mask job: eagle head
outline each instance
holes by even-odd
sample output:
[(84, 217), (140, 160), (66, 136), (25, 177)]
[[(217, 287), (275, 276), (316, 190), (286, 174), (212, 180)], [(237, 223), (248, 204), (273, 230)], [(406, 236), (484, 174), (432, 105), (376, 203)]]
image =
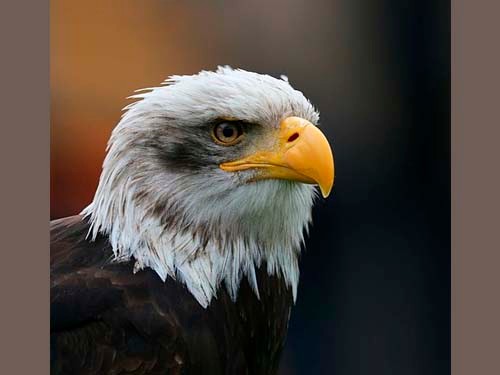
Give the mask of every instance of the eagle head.
[(116, 261), (135, 260), (135, 272), (149, 266), (164, 280), (171, 277), (184, 283), (201, 305), (206, 307), (223, 283), (232, 297), (236, 298), (240, 280), (246, 276), (258, 297), (259, 292), (254, 270), (265, 265), (269, 274), (279, 274), (292, 289), (295, 297), (298, 281), (298, 255), (310, 220), (316, 184), (325, 198), (331, 192), (334, 176), (333, 156), (328, 142), (317, 126), (319, 114), (301, 92), (292, 88), (285, 77), (279, 78), (220, 66), (216, 72), (205, 71), (189, 76), (172, 76), (159, 87), (143, 90), (131, 97), (139, 100), (126, 107), (126, 111), (111, 135), (98, 187), (93, 202), (82, 212), (90, 219), (92, 239), (99, 233), (107, 235), (114, 251)]

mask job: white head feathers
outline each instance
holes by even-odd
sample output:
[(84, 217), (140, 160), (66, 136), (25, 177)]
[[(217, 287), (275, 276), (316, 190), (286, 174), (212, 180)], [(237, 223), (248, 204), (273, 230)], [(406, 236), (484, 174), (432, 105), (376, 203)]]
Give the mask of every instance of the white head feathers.
[[(128, 106), (121, 120), (112, 133), (98, 188), (93, 201), (83, 212), (92, 222), (91, 237), (101, 233), (108, 235), (117, 261), (135, 259), (135, 271), (149, 266), (164, 280), (171, 277), (183, 282), (202, 306), (206, 307), (222, 285), (226, 286), (232, 298), (236, 298), (241, 278), (247, 277), (256, 294), (258, 290), (254, 269), (265, 264), (268, 274), (281, 274), (296, 296), (299, 272), (298, 260), (304, 232), (309, 224), (315, 189), (310, 185), (281, 180), (251, 182), (252, 171), (228, 173), (218, 167), (221, 162), (233, 159), (246, 150), (222, 148), (211, 142), (206, 126), (218, 118), (231, 118), (262, 125), (263, 129), (276, 127), (284, 117), (298, 116), (317, 124), (319, 115), (302, 93), (292, 88), (287, 80), (225, 67), (213, 72), (204, 72), (191, 76), (174, 76), (165, 81), (165, 85), (134, 95), (139, 100)], [(245, 146), (247, 150), (257, 145), (259, 137), (256, 132), (254, 143)]]

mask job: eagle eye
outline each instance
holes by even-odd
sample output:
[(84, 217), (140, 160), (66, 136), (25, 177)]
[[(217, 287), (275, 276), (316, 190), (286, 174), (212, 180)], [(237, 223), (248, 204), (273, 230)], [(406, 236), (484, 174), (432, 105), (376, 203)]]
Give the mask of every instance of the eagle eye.
[(228, 122), (222, 122), (215, 125), (212, 130), (212, 136), (217, 143), (227, 146), (233, 145), (239, 142), (243, 134), (243, 128), (241, 123), (237, 121), (230, 121)]

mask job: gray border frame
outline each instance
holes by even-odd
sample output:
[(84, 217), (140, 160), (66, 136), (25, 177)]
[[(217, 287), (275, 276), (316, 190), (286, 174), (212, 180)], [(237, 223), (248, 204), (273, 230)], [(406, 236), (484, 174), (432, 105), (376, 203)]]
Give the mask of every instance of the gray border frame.
[(2, 241), (0, 281), (1, 289), (0, 336), (2, 340), (0, 374), (49, 374), (49, 186), (49, 108), (50, 102), (49, 77), (49, 1), (28, 1), (2, 2), (0, 14), (0, 34), (2, 50), (0, 55), (1, 109), (0, 156), (1, 184), (0, 204), (2, 208), (0, 227)]
[(500, 189), (498, 146), (500, 135), (499, 117), (500, 51), (498, 40), (498, 16), (500, 12), (500, 3), (492, 1), (478, 1), (454, 0), (452, 4), (451, 87), (452, 91), (451, 114), (452, 166), (451, 170), (452, 204), (452, 373), (459, 375), (499, 373), (500, 302), (498, 298), (500, 282), (500, 247), (498, 238), (500, 203), (499, 195)]
[[(49, 250), (48, 246), (49, 194), (49, 1), (16, 2), (2, 5), (0, 35), (2, 48), (1, 71), (2, 130), (0, 153), (2, 180), (1, 208), (5, 208), (1, 216), (2, 251), (1, 292), (3, 297), (0, 323), (2, 342), (2, 373), (17, 374), (49, 374)], [(452, 4), (452, 243), (452, 374), (492, 374), (499, 370), (500, 304), (498, 297), (500, 255), (498, 241), (500, 202), (498, 195), (500, 184), (497, 150), (500, 131), (498, 124), (498, 98), (500, 55), (498, 44), (498, 19), (500, 4), (495, 2), (455, 0)]]

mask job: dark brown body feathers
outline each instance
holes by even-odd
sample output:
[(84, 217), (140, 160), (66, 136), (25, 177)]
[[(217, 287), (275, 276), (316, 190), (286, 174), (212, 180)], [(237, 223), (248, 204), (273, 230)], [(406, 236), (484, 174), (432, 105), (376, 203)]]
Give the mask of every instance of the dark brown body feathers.
[(232, 302), (224, 286), (219, 289), (217, 296), (206, 309), (197, 302), (184, 285), (170, 278), (163, 282), (153, 270), (146, 269), (133, 274), (133, 262), (114, 263), (112, 250), (106, 238), (101, 236), (92, 242), (85, 238), (90, 225), (79, 215), (51, 222), (51, 374), (211, 374), (276, 374), (286, 334), (293, 294), (280, 277), (267, 275), (264, 264), (257, 273), (260, 301), (244, 278), (241, 284), (236, 302)]

